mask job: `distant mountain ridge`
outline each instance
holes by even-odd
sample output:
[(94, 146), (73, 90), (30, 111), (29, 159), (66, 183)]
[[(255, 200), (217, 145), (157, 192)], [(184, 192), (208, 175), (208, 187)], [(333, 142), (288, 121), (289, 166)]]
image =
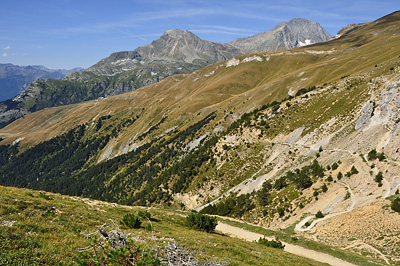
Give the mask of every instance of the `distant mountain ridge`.
[(85, 71), (90, 72), (100, 75), (108, 75), (122, 72), (136, 67), (147, 66), (155, 64), (170, 64), (177, 68), (186, 66), (190, 63), (189, 70), (192, 71), (213, 63), (224, 61), (242, 53), (241, 50), (229, 44), (217, 43), (203, 40), (188, 30), (167, 30), (160, 38), (147, 45), (138, 48), (133, 51), (129, 51), (117, 52), (102, 60)]
[(186, 63), (192, 64), (193, 71), (210, 64), (229, 59), (238, 55), (256, 52), (264, 52), (290, 49), (307, 45), (327, 41), (333, 37), (316, 22), (313, 22), (303, 18), (296, 18), (286, 22), (282, 22), (269, 31), (257, 34), (249, 37), (237, 39), (229, 43), (217, 43), (203, 40), (188, 30), (167, 30), (161, 37), (150, 44), (138, 48), (133, 51), (126, 51), (113, 53), (108, 57), (101, 60), (86, 71), (101, 75), (108, 75), (117, 73), (140, 66), (161, 63), (173, 64), (177, 66)]
[(316, 43), (324, 42), (331, 39), (331, 35), (317, 23), (303, 18), (296, 18), (286, 22), (282, 22), (276, 26), (271, 31), (260, 33), (250, 37), (237, 39), (231, 42), (230, 44), (244, 51), (244, 53), (265, 52), (279, 50), (283, 50), (295, 48)]
[(36, 65), (22, 66), (11, 64), (0, 64), (0, 102), (11, 98), (17, 95), (30, 83), (36, 79), (44, 79), (48, 78), (57, 79), (61, 79), (65, 77), (68, 73), (73, 72), (79, 72), (83, 70), (83, 68), (75, 68), (70, 70), (60, 69), (50, 69), (40, 65)]
[(48, 107), (71, 104), (119, 94), (136, 90), (141, 87), (155, 83), (169, 76), (176, 74), (187, 74), (211, 64), (229, 59), (242, 54), (294, 48), (300, 46), (330, 39), (331, 37), (318, 23), (309, 21), (305, 19), (294, 19), (289, 22), (283, 22), (267, 33), (261, 33), (251, 37), (236, 40), (230, 43), (217, 43), (203, 40), (188, 30), (168, 30), (158, 39), (147, 45), (138, 48), (133, 51), (116, 52), (101, 60), (96, 64), (81, 72), (70, 73), (62, 81), (56, 81), (51, 79), (37, 80), (24, 89), (19, 95), (11, 100), (0, 103), (0, 127), (6, 125), (12, 121), (26, 114)]

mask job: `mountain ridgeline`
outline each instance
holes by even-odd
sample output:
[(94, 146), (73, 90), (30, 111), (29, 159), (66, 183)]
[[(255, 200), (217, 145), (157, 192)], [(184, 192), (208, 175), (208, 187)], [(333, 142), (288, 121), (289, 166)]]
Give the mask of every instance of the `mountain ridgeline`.
[(271, 30), (267, 32), (257, 34), (251, 37), (237, 39), (230, 43), (232, 45), (240, 49), (246, 53), (265, 52), (290, 49), (316, 43), (324, 42), (331, 39), (331, 35), (322, 28), (317, 22), (313, 22), (302, 18), (291, 19), (289, 22), (283, 22), (279, 24)]
[(18, 118), (29, 113), (49, 107), (76, 103), (119, 94), (129, 92), (154, 83), (174, 74), (187, 74), (211, 64), (229, 59), (241, 54), (287, 49), (298, 47), (304, 44), (310, 44), (329, 40), (331, 36), (317, 23), (302, 19), (294, 19), (287, 23), (283, 22), (267, 33), (261, 33), (249, 38), (238, 39), (230, 43), (218, 43), (202, 40), (190, 31), (176, 30), (167, 30), (161, 37), (150, 44), (139, 48), (133, 51), (116, 52), (82, 72), (70, 73), (61, 81), (50, 79), (38, 80), (30, 84), (27, 88), (14, 98), (0, 103), (0, 127), (4, 126)]
[[(243, 54), (209, 65), (190, 74), (177, 74), (131, 92), (76, 104), (47, 108), (25, 115), (0, 130), (0, 184), (69, 194), (131, 205), (155, 206), (235, 217), (278, 231), (285, 230), (293, 244), (303, 237), (341, 248), (344, 253), (365, 259), (357, 265), (398, 264), (400, 260), (399, 233), (400, 221), (398, 217), (400, 157), (399, 147), (400, 139), (400, 12), (395, 12), (375, 21), (350, 27), (333, 40), (289, 50)], [(144, 61), (135, 53), (113, 54), (96, 67), (105, 71), (112, 62)], [(69, 80), (71, 87), (65, 86), (68, 78), (60, 82), (65, 90), (73, 90), (75, 81)], [(101, 77), (92, 69), (83, 72), (82, 76)], [(125, 72), (100, 76), (111, 79), (123, 76)], [(186, 50), (182, 47), (182, 54), (171, 53), (171, 62), (173, 55), (182, 58)], [(188, 63), (202, 59), (186, 56)], [(203, 44), (198, 43), (198, 49), (206, 50)], [(89, 86), (81, 79), (82, 86)]]
[[(224, 62), (208, 66), (190, 75), (176, 75), (131, 93), (76, 105), (53, 108), (27, 115), (4, 128), (1, 142), (9, 152), (9, 156), (4, 156), (0, 177), (3, 184), (56, 191), (76, 195), (82, 195), (112, 201), (145, 205), (155, 202), (171, 203), (176, 194), (206, 190), (209, 183), (214, 183), (215, 191), (224, 191), (228, 185), (236, 185), (259, 170), (256, 165), (249, 164), (231, 180), (222, 177), (232, 175), (233, 166), (225, 168), (238, 160), (237, 165), (250, 161), (259, 162), (257, 150), (262, 146), (266, 157), (276, 148), (272, 143), (283, 134), (301, 133), (298, 137), (310, 134), (334, 115), (349, 115), (352, 108), (357, 108), (369, 94), (363, 94), (369, 82), (380, 75), (392, 75), (398, 60), (395, 49), (383, 49), (382, 38), (374, 33), (380, 30), (386, 34), (391, 34), (390, 24), (399, 22), (383, 22), (366, 25), (330, 42), (304, 47), (290, 51), (242, 55)], [(334, 111), (326, 114), (307, 116), (303, 104), (310, 110), (319, 105), (334, 106)], [(65, 92), (75, 90), (72, 81), (39, 81), (35, 83), (60, 82)], [(16, 153), (15, 145), (20, 145), (23, 153)], [(394, 33), (389, 37), (396, 43), (398, 35)], [(335, 98), (329, 97), (330, 90), (338, 94)], [(198, 198), (196, 205), (202, 202), (209, 197)], [(67, 99), (57, 98), (64, 104), (70, 103)], [(308, 101), (315, 93), (318, 100)], [(354, 56), (354, 47), (358, 47), (358, 53)], [(91, 73), (92, 69), (84, 72), (84, 76)], [(314, 113), (325, 110), (319, 107)], [(364, 124), (368, 122), (368, 118), (363, 118)]]
[(37, 79), (61, 79), (65, 77), (68, 73), (82, 71), (83, 69), (79, 68), (75, 68), (70, 70), (58, 69), (49, 69), (45, 67), (36, 65), (30, 66), (21, 66), (10, 64), (0, 64), (0, 101), (4, 101), (12, 98), (17, 95), (27, 86), (33, 81)]

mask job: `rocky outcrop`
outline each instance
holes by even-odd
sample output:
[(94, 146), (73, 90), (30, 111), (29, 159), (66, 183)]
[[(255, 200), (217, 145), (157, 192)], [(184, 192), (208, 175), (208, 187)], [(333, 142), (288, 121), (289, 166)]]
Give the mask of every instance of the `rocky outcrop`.
[(330, 34), (323, 29), (317, 22), (313, 22), (306, 19), (298, 18), (290, 20), (289, 22), (282, 22), (268, 32), (260, 33), (250, 37), (237, 39), (230, 43), (234, 46), (241, 49), (246, 53), (260, 52), (264, 52), (278, 50), (285, 50), (321, 42), (331, 39)]
[(375, 126), (386, 126), (389, 130), (393, 130), (399, 126), (397, 125), (400, 121), (400, 80), (396, 81), (392, 81), (387, 84), (387, 89), (382, 90), (381, 94), (377, 97), (371, 97), (371, 100), (365, 103), (362, 109), (361, 114), (355, 126), (355, 130), (361, 129), (365, 131)]

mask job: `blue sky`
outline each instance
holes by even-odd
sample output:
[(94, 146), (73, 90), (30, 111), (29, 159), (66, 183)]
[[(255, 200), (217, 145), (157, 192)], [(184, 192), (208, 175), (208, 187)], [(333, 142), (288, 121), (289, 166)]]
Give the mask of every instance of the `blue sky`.
[(280, 22), (300, 17), (318, 22), (333, 36), (344, 26), (353, 23), (372, 21), (399, 9), (399, 0), (327, 1), (262, 1), (248, 0), (244, 1), (192, 0), (154, 0), (150, 1), (124, 0), (95, 0), (3, 0), (0, 5), (0, 63), (11, 63), (21, 65), (43, 65), (50, 68), (58, 68), (89, 67), (113, 52), (131, 50), (157, 39), (168, 29), (188, 29), (203, 39), (218, 42), (228, 42), (240, 37), (245, 37), (269, 30)]

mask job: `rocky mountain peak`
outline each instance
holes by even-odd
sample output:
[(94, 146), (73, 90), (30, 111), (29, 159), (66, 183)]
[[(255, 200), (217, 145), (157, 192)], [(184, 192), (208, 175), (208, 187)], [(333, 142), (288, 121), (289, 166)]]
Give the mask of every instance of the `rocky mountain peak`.
[(102, 75), (113, 75), (120, 72), (144, 66), (148, 66), (154, 64), (172, 64), (179, 68), (183, 68), (185, 64), (192, 64), (195, 62), (196, 66), (190, 69), (192, 71), (212, 63), (226, 60), (242, 53), (239, 49), (227, 44), (221, 44), (203, 40), (188, 30), (172, 29), (174, 30), (166, 30), (160, 38), (147, 45), (138, 48), (133, 51), (127, 51), (114, 53), (107, 57), (88, 69), (86, 71)]
[(244, 53), (261, 52), (288, 49), (328, 40), (332, 37), (317, 23), (303, 18), (296, 18), (287, 22), (283, 22), (278, 25), (268, 32), (260, 33), (248, 38), (237, 39), (230, 43), (216, 43), (203, 40), (188, 30), (173, 29), (165, 31), (163, 35), (149, 44), (138, 48), (133, 51), (127, 51), (114, 53), (107, 57), (85, 71), (101, 75), (111, 75), (139, 67), (152, 65), (156, 63), (171, 64), (180, 69), (184, 67), (183, 64), (196, 64), (196, 67), (191, 67), (188, 72), (219, 61), (223, 61)]
[(242, 38), (234, 40), (231, 44), (236, 47), (242, 49), (245, 53), (260, 52), (264, 52), (278, 50), (290, 49), (302, 46), (326, 41), (331, 39), (331, 35), (322, 28), (319, 23), (302, 18), (295, 18), (287, 22), (281, 22), (271, 30), (267, 32), (257, 34), (247, 38)]
[(172, 29), (174, 30), (166, 30), (163, 35), (163, 36), (167, 36), (171, 38), (178, 38), (189, 37), (187, 36), (198, 38), (197, 36), (188, 30)]

